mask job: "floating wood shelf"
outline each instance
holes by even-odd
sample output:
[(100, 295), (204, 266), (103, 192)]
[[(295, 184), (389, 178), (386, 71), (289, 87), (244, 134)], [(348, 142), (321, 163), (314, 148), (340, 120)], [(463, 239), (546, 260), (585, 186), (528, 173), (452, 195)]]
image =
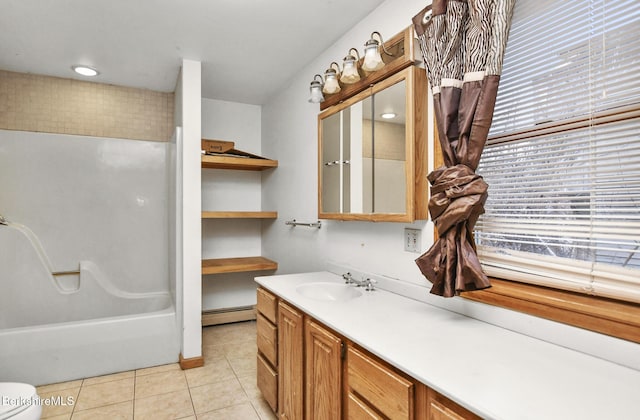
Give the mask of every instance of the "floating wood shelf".
[(278, 167), (278, 161), (264, 158), (241, 157), (210, 155), (202, 155), (201, 158), (202, 164), (202, 168), (219, 169), (251, 170), (257, 171)]
[(273, 219), (277, 218), (277, 212), (275, 211), (208, 211), (202, 211), (202, 219)]
[(264, 257), (242, 257), (238, 258), (207, 259), (202, 261), (202, 274), (216, 274), (238, 272), (244, 272), (270, 270), (275, 270), (279, 267), (277, 263)]

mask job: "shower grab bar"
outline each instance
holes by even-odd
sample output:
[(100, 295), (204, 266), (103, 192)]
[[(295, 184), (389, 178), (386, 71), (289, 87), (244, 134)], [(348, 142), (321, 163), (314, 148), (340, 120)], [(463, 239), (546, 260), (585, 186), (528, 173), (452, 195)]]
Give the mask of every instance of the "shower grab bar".
[(285, 225), (296, 226), (316, 227), (319, 229), (321, 228), (321, 223), (320, 221), (312, 223), (306, 222), (297, 222), (294, 218), (293, 220), (287, 221), (286, 220)]
[(61, 286), (57, 277), (61, 276), (76, 275), (81, 275), (80, 266), (77, 270), (53, 271), (53, 267), (46, 253), (42, 244), (37, 236), (33, 231), (26, 226), (18, 223), (9, 223), (3, 216), (3, 221), (7, 222), (7, 225), (17, 230), (23, 234), (32, 245), (44, 269), (51, 274), (51, 279), (60, 293), (69, 293), (69, 291), (63, 289)]
[(75, 275), (80, 274), (80, 270), (72, 270), (70, 271), (66, 271), (54, 272), (50, 273), (54, 276), (58, 276)]

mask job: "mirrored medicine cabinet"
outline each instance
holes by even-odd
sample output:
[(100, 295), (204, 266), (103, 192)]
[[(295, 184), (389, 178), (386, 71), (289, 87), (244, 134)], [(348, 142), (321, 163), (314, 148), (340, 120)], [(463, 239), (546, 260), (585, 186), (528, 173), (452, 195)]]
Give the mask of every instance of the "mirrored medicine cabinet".
[(428, 183), (427, 178), (427, 129), (426, 125), (427, 97), (425, 70), (411, 65), (338, 104), (326, 109), (318, 115), (319, 156), (318, 171), (318, 188), (319, 218), (326, 219), (398, 222), (410, 222), (427, 218)]

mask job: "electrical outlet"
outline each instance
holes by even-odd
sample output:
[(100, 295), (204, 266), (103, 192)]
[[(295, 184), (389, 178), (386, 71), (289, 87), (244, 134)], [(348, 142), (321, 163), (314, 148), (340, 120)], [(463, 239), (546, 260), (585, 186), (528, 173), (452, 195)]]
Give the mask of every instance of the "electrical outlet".
[(405, 228), (404, 231), (404, 251), (418, 253), (420, 252), (421, 236), (421, 230), (417, 229)]

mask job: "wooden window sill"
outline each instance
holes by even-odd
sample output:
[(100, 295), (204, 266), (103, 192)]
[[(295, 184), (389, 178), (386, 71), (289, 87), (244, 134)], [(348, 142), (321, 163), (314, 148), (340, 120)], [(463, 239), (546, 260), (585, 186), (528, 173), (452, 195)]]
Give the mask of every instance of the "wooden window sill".
[(518, 311), (623, 339), (640, 343), (640, 305), (632, 303), (591, 296), (533, 285), (491, 278), (492, 287), (484, 290), (461, 293), (462, 297), (472, 300)]

